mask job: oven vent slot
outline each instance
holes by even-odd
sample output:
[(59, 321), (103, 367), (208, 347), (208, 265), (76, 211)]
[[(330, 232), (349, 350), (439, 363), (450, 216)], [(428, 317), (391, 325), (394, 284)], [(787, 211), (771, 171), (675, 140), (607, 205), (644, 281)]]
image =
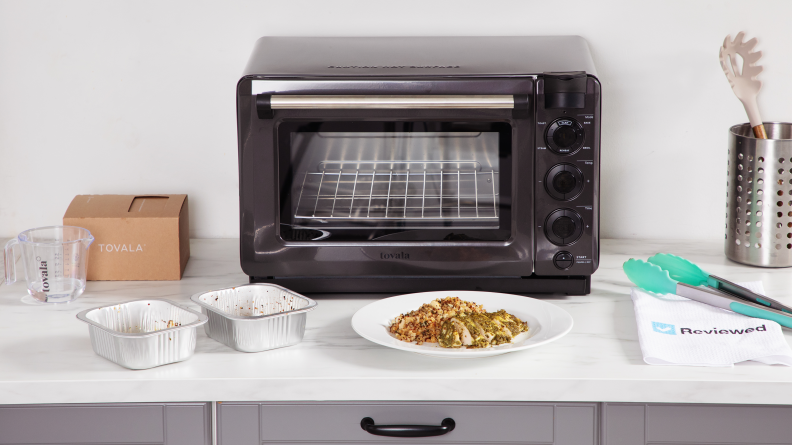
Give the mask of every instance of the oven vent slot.
[(370, 221), (379, 220), (425, 221), (440, 220), (468, 220), (473, 221), (488, 220), (497, 221), (499, 200), (499, 172), (492, 170), (482, 170), (478, 162), (453, 161), (454, 168), (443, 169), (439, 162), (427, 163), (440, 165), (438, 169), (404, 170), (347, 170), (333, 169), (305, 173), (297, 197), (295, 221), (326, 220)]

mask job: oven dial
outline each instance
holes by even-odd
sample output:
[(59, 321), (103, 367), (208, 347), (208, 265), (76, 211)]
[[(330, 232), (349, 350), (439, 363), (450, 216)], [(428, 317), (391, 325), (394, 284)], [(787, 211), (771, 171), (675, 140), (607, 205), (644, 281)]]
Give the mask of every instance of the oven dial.
[(583, 173), (573, 165), (564, 163), (556, 165), (549, 170), (545, 177), (545, 187), (548, 193), (555, 199), (568, 201), (574, 199), (581, 193), (584, 183)]
[(559, 209), (552, 212), (546, 219), (544, 229), (546, 237), (554, 244), (559, 245), (568, 245), (572, 244), (579, 239), (582, 234), (584, 225), (582, 218), (578, 213), (570, 209)]
[(582, 126), (576, 120), (569, 118), (561, 118), (554, 121), (548, 128), (545, 135), (545, 140), (549, 149), (558, 154), (563, 155), (571, 155), (578, 151), (584, 142), (585, 134)]

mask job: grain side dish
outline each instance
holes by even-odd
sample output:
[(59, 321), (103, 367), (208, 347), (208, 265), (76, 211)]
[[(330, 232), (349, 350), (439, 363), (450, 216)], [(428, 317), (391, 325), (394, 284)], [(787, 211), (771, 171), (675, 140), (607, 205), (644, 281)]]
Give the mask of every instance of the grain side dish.
[(398, 340), (420, 344), (427, 343), (436, 343), (445, 348), (485, 348), (501, 344), (510, 343), (518, 334), (528, 331), (528, 325), (517, 317), (502, 310), (489, 313), (480, 305), (462, 300), (457, 297), (448, 297), (432, 301), (409, 313), (399, 315), (390, 325), (390, 331)]

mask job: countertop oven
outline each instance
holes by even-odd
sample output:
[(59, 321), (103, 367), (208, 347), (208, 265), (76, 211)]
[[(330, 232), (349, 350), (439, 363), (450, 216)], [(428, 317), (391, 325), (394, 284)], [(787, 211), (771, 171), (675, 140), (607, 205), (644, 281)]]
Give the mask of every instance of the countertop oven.
[(448, 289), (477, 289), (497, 291), (585, 294), (598, 263), (600, 90), (586, 42), (580, 37), (333, 38), (266, 37), (259, 40), (237, 88), (240, 190), (240, 247), (242, 268), (254, 282), (273, 282), (301, 292), (401, 292)]

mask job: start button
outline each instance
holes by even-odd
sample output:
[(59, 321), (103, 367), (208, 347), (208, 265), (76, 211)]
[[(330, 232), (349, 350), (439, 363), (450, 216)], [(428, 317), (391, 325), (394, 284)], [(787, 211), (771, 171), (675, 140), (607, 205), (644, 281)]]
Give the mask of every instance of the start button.
[(553, 263), (557, 268), (562, 270), (569, 269), (574, 263), (574, 256), (570, 253), (565, 251), (561, 251), (556, 254), (553, 259)]

